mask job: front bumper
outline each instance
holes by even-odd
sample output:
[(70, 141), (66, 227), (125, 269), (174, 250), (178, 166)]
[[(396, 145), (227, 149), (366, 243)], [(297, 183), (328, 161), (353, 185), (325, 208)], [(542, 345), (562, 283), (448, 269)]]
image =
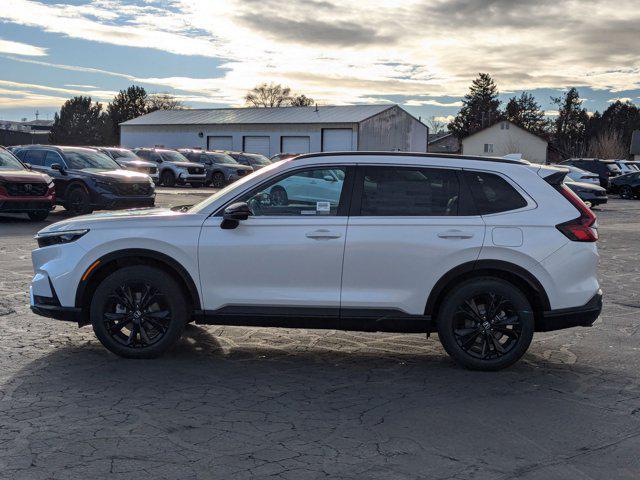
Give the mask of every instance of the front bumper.
[(180, 173), (177, 180), (181, 183), (200, 183), (204, 184), (207, 180), (207, 174), (196, 174)]
[(553, 310), (543, 312), (541, 317), (536, 322), (536, 331), (551, 331), (574, 327), (578, 326), (587, 327), (592, 325), (601, 313), (603, 301), (602, 291), (598, 290), (594, 295), (584, 306)]
[(15, 213), (35, 211), (51, 211), (55, 205), (55, 198), (51, 196), (49, 197), (0, 197), (0, 212), (11, 213)]
[(75, 322), (80, 324), (81, 316), (81, 309), (76, 307), (65, 307), (61, 306), (53, 286), (49, 280), (52, 296), (49, 297), (34, 295), (33, 290), (33, 286), (30, 286), (30, 308), (35, 314), (49, 318), (65, 321)]

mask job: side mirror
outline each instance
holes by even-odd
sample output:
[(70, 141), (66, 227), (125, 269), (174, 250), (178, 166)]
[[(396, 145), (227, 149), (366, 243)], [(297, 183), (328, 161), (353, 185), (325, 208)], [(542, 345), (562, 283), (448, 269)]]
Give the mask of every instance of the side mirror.
[(23, 164), (27, 169), (32, 170), (32, 165), (29, 163), (23, 162)]
[(57, 163), (53, 163), (50, 168), (53, 170), (59, 171), (60, 173), (64, 175), (65, 173), (65, 169), (62, 165)]
[(246, 202), (238, 202), (228, 206), (224, 211), (223, 216), (223, 220), (221, 224), (221, 229), (234, 229), (238, 226), (240, 221), (249, 219), (247, 218), (251, 215), (251, 211)]

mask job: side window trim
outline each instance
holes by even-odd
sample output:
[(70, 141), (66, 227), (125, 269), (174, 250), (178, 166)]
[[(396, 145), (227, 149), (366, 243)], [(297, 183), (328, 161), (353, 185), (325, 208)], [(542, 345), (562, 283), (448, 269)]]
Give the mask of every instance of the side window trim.
[(254, 186), (249, 189), (242, 192), (230, 199), (211, 215), (213, 217), (222, 217), (225, 209), (230, 205), (237, 202), (240, 198), (253, 193), (256, 193), (299, 171), (322, 168), (328, 169), (337, 168), (345, 170), (345, 178), (339, 201), (338, 208), (335, 216), (327, 217), (311, 217), (302, 215), (298, 216), (263, 216), (260, 218), (326, 218), (347, 217), (349, 213), (349, 209), (350, 203), (353, 197), (352, 194), (356, 169), (356, 165), (335, 164), (337, 165), (308, 165), (286, 171), (274, 177), (267, 179), (259, 184)]
[[(457, 177), (459, 186), (458, 212), (456, 216), (477, 216), (470, 192), (467, 186), (463, 181), (462, 168), (456, 167), (443, 167), (435, 165), (413, 165), (401, 164), (403, 165), (391, 164), (374, 163), (370, 164), (356, 164), (356, 173), (354, 176), (349, 213), (349, 217), (361, 217), (362, 195), (363, 197), (365, 169), (369, 167), (413, 168), (420, 169), (446, 170), (455, 173)], [(448, 218), (453, 216), (432, 215), (434, 216), (416, 216), (413, 218)]]

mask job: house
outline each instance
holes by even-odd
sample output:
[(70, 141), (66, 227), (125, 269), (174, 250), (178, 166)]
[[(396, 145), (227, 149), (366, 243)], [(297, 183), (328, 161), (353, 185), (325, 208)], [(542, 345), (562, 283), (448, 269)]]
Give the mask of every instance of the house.
[(428, 152), (437, 153), (450, 153), (452, 154), (459, 153), (461, 145), (459, 140), (453, 133), (447, 132), (439, 132), (433, 135), (429, 135), (428, 146)]
[(243, 151), (271, 156), (280, 153), (301, 153), (325, 151), (349, 151), (354, 150), (427, 152), (428, 127), (396, 104), (381, 105), (318, 106), (304, 107), (192, 109), (156, 111), (121, 124), (121, 145), (125, 147), (140, 147), (161, 145), (170, 148), (185, 147)]
[(462, 153), (466, 155), (500, 157), (510, 154), (521, 153), (523, 158), (534, 163), (547, 163), (548, 140), (529, 132), (509, 121), (504, 120), (493, 124), (462, 139)]
[(635, 161), (640, 161), (640, 130), (635, 130), (632, 134), (630, 149), (630, 153)]

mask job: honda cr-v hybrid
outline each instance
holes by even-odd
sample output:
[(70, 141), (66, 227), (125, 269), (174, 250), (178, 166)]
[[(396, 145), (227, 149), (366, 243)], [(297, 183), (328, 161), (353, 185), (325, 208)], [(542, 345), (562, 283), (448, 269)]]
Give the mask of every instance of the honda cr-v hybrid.
[(159, 183), (159, 175), (157, 163), (143, 160), (130, 150), (125, 148), (115, 147), (94, 147), (99, 151), (109, 156), (119, 164), (122, 168), (135, 171), (149, 175), (156, 185)]
[(33, 169), (45, 173), (53, 178), (56, 186), (56, 201), (74, 214), (86, 214), (98, 209), (117, 209), (154, 206), (155, 197), (154, 184), (148, 175), (123, 169), (107, 155), (90, 148), (42, 145), (36, 145), (20, 148), (15, 154)]
[(53, 180), (47, 175), (30, 170), (24, 165), (10, 152), (0, 146), (0, 212), (9, 213), (26, 213), (32, 220), (41, 221), (46, 218), (55, 205), (55, 188)]
[[(601, 310), (601, 296), (596, 273), (598, 259), (595, 215), (562, 183), (567, 170), (508, 160), (426, 154), (361, 153), (313, 154), (275, 163), (230, 185), (190, 209), (126, 212), (64, 220), (37, 233), (38, 248), (32, 252), (35, 272), (30, 291), (32, 310), (43, 315), (92, 325), (99, 340), (113, 352), (126, 357), (157, 357), (177, 341), (186, 323), (220, 324), (378, 331), (437, 332), (445, 350), (457, 361), (468, 368), (494, 370), (511, 365), (526, 352), (534, 332), (593, 324)], [(272, 193), (295, 183), (298, 193), (273, 203)], [(340, 187), (322, 191), (309, 179), (330, 177)]]
[(155, 162), (158, 166), (160, 184), (166, 187), (172, 187), (177, 184), (180, 185), (189, 184), (193, 187), (202, 187), (205, 183), (207, 179), (204, 167), (198, 163), (191, 162), (183, 155), (177, 151), (168, 149), (152, 148), (140, 148), (132, 150), (136, 155), (148, 161)]

